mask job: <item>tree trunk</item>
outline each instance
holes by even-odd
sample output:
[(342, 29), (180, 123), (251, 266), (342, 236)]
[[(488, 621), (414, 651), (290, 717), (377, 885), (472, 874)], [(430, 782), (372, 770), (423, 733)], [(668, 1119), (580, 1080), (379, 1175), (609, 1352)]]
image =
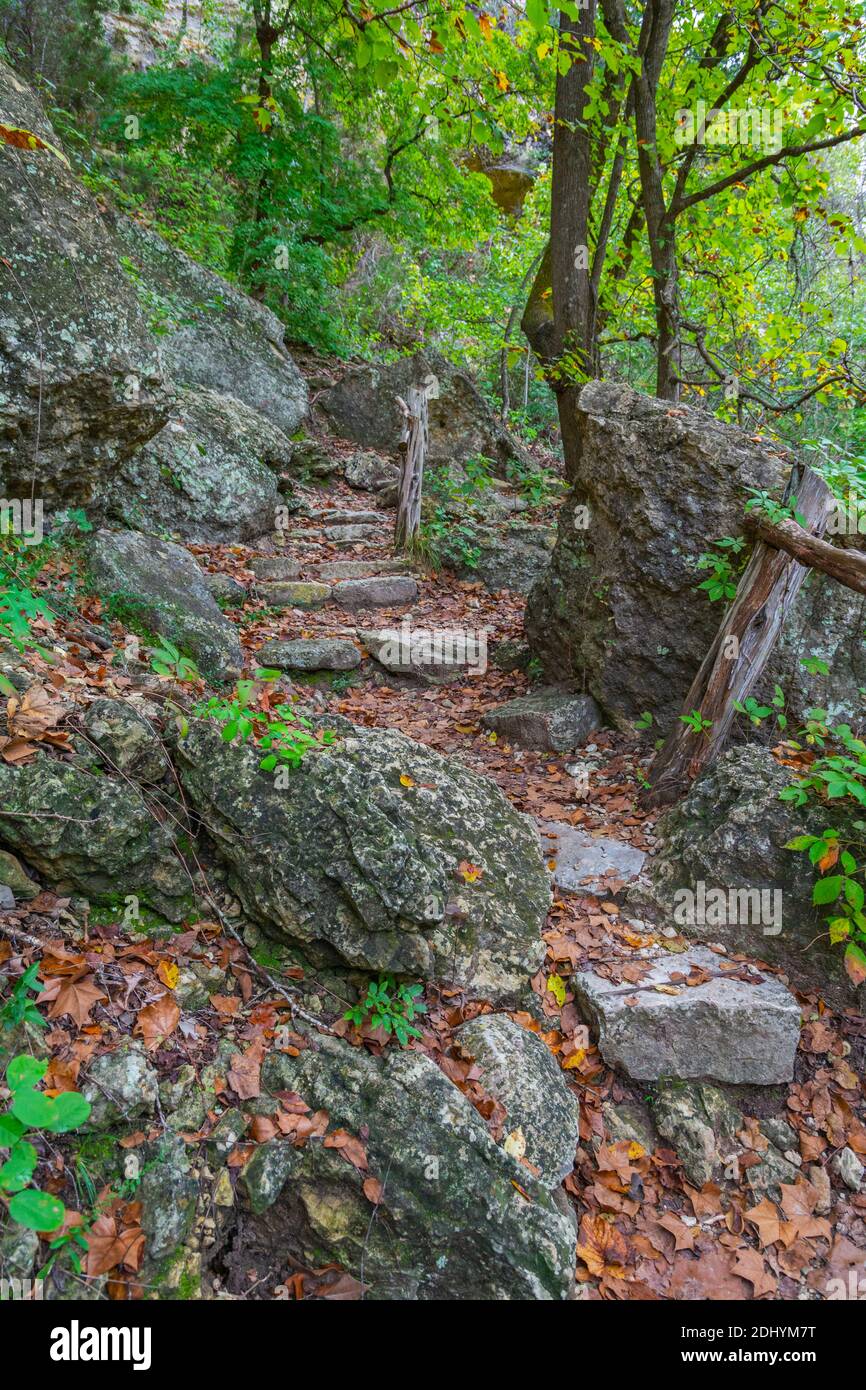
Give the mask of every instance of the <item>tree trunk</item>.
[[(685, 717), (697, 711), (707, 727), (699, 732), (679, 719), (654, 760), (650, 772), (650, 790), (646, 798), (649, 805), (667, 805), (683, 795), (693, 780), (719, 756), (725, 746), (736, 711), (735, 702), (743, 703), (762, 675), (787, 614), (808, 571), (784, 551), (758, 539), (735, 597), (688, 693), (682, 710)], [(821, 536), (826, 526), (832, 497), (824, 480), (807, 468), (796, 492), (798, 509), (804, 516), (811, 536)]]
[(859, 550), (838, 548), (803, 529), (796, 521), (788, 518), (773, 524), (766, 515), (755, 512), (747, 518), (746, 529), (770, 545), (786, 552), (805, 565), (822, 571), (841, 584), (861, 594), (866, 594), (866, 554)]
[(428, 444), (428, 416), (427, 393), (424, 387), (412, 387), (408, 393), (407, 402), (400, 402), (405, 411), (403, 448), (404, 452), (398, 498), (394, 537), (395, 549), (402, 550), (411, 549), (418, 535), (420, 525), (423, 476)]

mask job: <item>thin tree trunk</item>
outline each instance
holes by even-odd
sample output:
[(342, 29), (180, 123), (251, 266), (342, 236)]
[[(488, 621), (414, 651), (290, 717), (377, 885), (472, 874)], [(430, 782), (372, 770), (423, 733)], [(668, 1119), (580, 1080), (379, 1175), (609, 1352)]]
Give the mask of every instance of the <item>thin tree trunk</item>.
[[(786, 617), (808, 571), (783, 550), (758, 539), (734, 599), (688, 693), (683, 708), (683, 715), (699, 714), (706, 727), (700, 732), (678, 719), (649, 771), (651, 787), (646, 799), (650, 805), (667, 805), (684, 794), (693, 780), (719, 756), (725, 746), (736, 711), (735, 702), (743, 703), (758, 681), (768, 661)], [(808, 468), (796, 490), (798, 511), (805, 517), (811, 536), (820, 536), (826, 527), (832, 497), (825, 482)]]
[(774, 523), (758, 512), (747, 517), (746, 529), (770, 545), (786, 552), (802, 564), (819, 570), (843, 585), (861, 594), (866, 594), (866, 554), (859, 550), (839, 548), (805, 530), (794, 520), (786, 519)]
[(424, 387), (414, 387), (409, 390), (406, 403), (400, 402), (404, 409), (404, 453), (398, 499), (394, 538), (395, 550), (411, 549), (418, 535), (420, 527), (423, 476), (428, 445), (428, 416), (427, 393)]

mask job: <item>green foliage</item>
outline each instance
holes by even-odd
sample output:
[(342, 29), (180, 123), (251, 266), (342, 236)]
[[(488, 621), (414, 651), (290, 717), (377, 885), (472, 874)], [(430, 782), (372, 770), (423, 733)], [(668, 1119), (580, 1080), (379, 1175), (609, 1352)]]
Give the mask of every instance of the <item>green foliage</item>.
[(389, 1036), (393, 1034), (401, 1046), (406, 1046), (411, 1038), (417, 1038), (422, 1035), (412, 1022), (415, 1017), (427, 1012), (426, 1006), (418, 1000), (424, 989), (421, 984), (409, 985), (402, 983), (397, 985), (393, 977), (383, 974), (377, 983), (370, 982), (364, 999), (346, 1011), (343, 1017), (361, 1028), (366, 1020), (373, 1029), (381, 1027)]
[(0, 1008), (0, 1059), (5, 1052), (3, 1034), (16, 1031), (21, 1025), (39, 1028), (46, 1028), (47, 1024), (36, 1007), (35, 1001), (30, 996), (39, 994), (44, 990), (44, 986), (38, 979), (39, 962), (35, 962), (16, 980), (8, 997)]
[(713, 572), (698, 587), (707, 594), (712, 603), (721, 599), (728, 601), (735, 597), (741, 564), (735, 568), (732, 557), (739, 557), (746, 544), (744, 537), (724, 537), (712, 543), (718, 548), (715, 552), (704, 552), (697, 558), (697, 568), (701, 570), (709, 569)]
[(251, 739), (265, 752), (258, 766), (265, 771), (272, 771), (280, 767), (295, 770), (309, 752), (331, 744), (336, 740), (336, 734), (330, 730), (315, 731), (312, 722), (285, 703), (263, 710), (254, 708), (252, 702), (258, 681), (269, 683), (279, 678), (280, 672), (263, 669), (256, 671), (256, 680), (239, 681), (230, 699), (214, 696), (196, 706), (194, 712), (197, 716), (213, 720), (221, 726), (221, 737), (224, 741), (245, 743)]
[(712, 727), (712, 722), (704, 718), (699, 710), (693, 710), (688, 713), (679, 716), (680, 721), (684, 723), (693, 732), (706, 735)]
[(775, 685), (771, 706), (760, 704), (754, 697), (748, 696), (743, 703), (736, 699), (733, 704), (737, 712), (748, 717), (753, 726), (758, 727), (775, 712), (777, 724), (780, 730), (786, 729), (788, 721), (785, 712), (785, 696), (780, 686)]
[(202, 678), (194, 660), (181, 654), (178, 648), (164, 637), (159, 637), (157, 646), (153, 648), (150, 654), (150, 666), (158, 675), (172, 678), (178, 681), (197, 681)]
[(7, 1207), (12, 1220), (29, 1229), (40, 1232), (54, 1231), (63, 1221), (65, 1207), (57, 1198), (30, 1185), (38, 1163), (38, 1152), (31, 1139), (39, 1139), (39, 1130), (58, 1135), (78, 1128), (88, 1119), (91, 1106), (79, 1092), (62, 1092), (52, 1097), (35, 1088), (47, 1070), (47, 1062), (25, 1055), (18, 1055), (10, 1061), (6, 1070), (6, 1085), (11, 1094), (10, 1106), (0, 1117), (0, 1149), (8, 1150), (8, 1157), (0, 1168), (0, 1199)]

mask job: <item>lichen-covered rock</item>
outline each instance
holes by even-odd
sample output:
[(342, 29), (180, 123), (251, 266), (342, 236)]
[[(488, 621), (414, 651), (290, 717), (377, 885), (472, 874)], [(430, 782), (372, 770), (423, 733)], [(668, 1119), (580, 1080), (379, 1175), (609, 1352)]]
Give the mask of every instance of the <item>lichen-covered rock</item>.
[(402, 575), (349, 579), (337, 582), (333, 587), (331, 594), (333, 602), (347, 608), (401, 607), (414, 602), (418, 595), (418, 587), (414, 577)]
[(577, 1098), (567, 1085), (563, 1072), (551, 1052), (539, 1036), (521, 1027), (505, 1014), (486, 1014), (460, 1026), (453, 1034), (463, 1052), (473, 1057), (480, 1071), (480, 1082), (484, 1089), (506, 1108), (504, 1134), (520, 1144), (525, 1143), (525, 1158), (539, 1170), (539, 1180), (548, 1188), (557, 1187), (572, 1170), (579, 1138), (579, 1114)]
[(166, 1135), (144, 1152), (141, 1181), (137, 1193), (142, 1205), (141, 1225), (146, 1237), (146, 1253), (150, 1260), (157, 1261), (169, 1255), (183, 1242), (190, 1231), (195, 1217), (198, 1187), (191, 1173), (191, 1163), (183, 1141), (176, 1136)]
[(308, 638), (310, 639), (274, 640), (266, 643), (257, 654), (263, 665), (283, 670), (319, 671), (323, 670), (342, 671), (354, 669), (361, 664), (361, 655), (357, 646), (347, 639), (333, 638)]
[(349, 459), (345, 466), (344, 475), (347, 484), (359, 490), (380, 493), (396, 486), (400, 478), (400, 469), (391, 461), (371, 452), (360, 451)]
[(4, 496), (30, 498), (32, 487), (50, 503), (90, 501), (96, 482), (162, 426), (170, 398), (164, 383), (156, 342), (149, 333), (135, 295), (119, 264), (117, 249), (89, 194), (59, 151), (59, 141), (33, 92), (0, 59), (0, 122), (30, 131), (54, 148), (27, 149), (0, 142), (0, 455)]
[(584, 745), (593, 731), (601, 727), (603, 720), (597, 705), (591, 696), (553, 687), (529, 693), (486, 712), (482, 718), (482, 723), (519, 747), (547, 751), (572, 751)]
[(689, 1180), (699, 1188), (712, 1179), (722, 1177), (722, 1171), (736, 1156), (740, 1148), (735, 1139), (743, 1122), (741, 1113), (718, 1087), (675, 1079), (659, 1082), (653, 1109), (653, 1118), (660, 1134), (671, 1144), (681, 1161)]
[(118, 772), (139, 782), (152, 783), (160, 781), (169, 770), (170, 764), (158, 734), (144, 716), (128, 701), (104, 698), (94, 701), (84, 713), (84, 724), (89, 738), (106, 758), (109, 770)]
[[(327, 1110), (332, 1125), (364, 1136), (368, 1167), (360, 1172), (317, 1139), (295, 1152), (293, 1172), (276, 1201), (259, 1214), (245, 1210), (237, 1234), (236, 1267), (266, 1269), (278, 1249), (281, 1257), (333, 1259), (367, 1286), (366, 1298), (394, 1300), (556, 1300), (568, 1297), (573, 1281), (575, 1227), (529, 1170), (495, 1144), (478, 1112), (424, 1054), (391, 1050), (379, 1059), (325, 1036), (297, 1058), (272, 1052), (263, 1066), (263, 1083), (273, 1092), (296, 1090), (311, 1106)], [(379, 1179), (382, 1191), (375, 1211), (362, 1188), (367, 1176)]]
[(0, 836), (60, 891), (79, 890), (94, 902), (113, 905), (130, 893), (173, 922), (181, 919), (189, 908), (190, 882), (173, 850), (171, 827), (158, 821), (135, 784), (82, 770), (71, 764), (40, 756), (32, 763), (17, 769), (0, 763), (0, 798), (5, 812), (0, 822)]
[(273, 1139), (257, 1146), (253, 1154), (242, 1170), (240, 1180), (244, 1186), (253, 1214), (260, 1214), (276, 1201), (289, 1175), (298, 1167), (300, 1154), (288, 1140)]
[(696, 781), (685, 798), (658, 822), (659, 850), (649, 862), (649, 883), (635, 894), (639, 906), (669, 925), (686, 889), (695, 894), (700, 882), (706, 894), (717, 889), (767, 894), (770, 905), (780, 893), (781, 921), (758, 923), (753, 912), (729, 911), (702, 922), (680, 910), (675, 924), (692, 937), (720, 942), (733, 951), (741, 951), (781, 968), (798, 990), (817, 991), (835, 1008), (862, 1005), (864, 989), (856, 987), (845, 972), (842, 948), (830, 945), (824, 911), (811, 906), (816, 873), (805, 855), (784, 848), (799, 833), (819, 834), (830, 825), (844, 827), (846, 816), (841, 804), (794, 808), (790, 802), (779, 800), (779, 793), (794, 780), (791, 771), (778, 764), (769, 751), (751, 744), (728, 750)]
[(290, 463), (292, 447), (287, 437), (266, 418), (233, 396), (202, 388), (180, 388), (169, 422), (142, 449), (126, 460), (111, 480), (101, 510), (110, 521), (136, 529), (166, 531), (192, 541), (234, 541), (251, 539), (273, 532), (281, 499), (274, 470), (282, 470)]
[(0, 885), (9, 889), (16, 901), (29, 901), (36, 897), (40, 891), (39, 885), (28, 874), (17, 858), (7, 851), (0, 850)]
[(273, 933), (330, 950), (354, 966), (454, 981), (493, 1000), (517, 994), (544, 957), (540, 935), (551, 895), (536, 833), (529, 820), (514, 810), (494, 783), (395, 732), (357, 729), (307, 757), (285, 785), (259, 769), (260, 754), (247, 747), (226, 744), (212, 725), (194, 720), (177, 743), (176, 761), (187, 798), (201, 814), (231, 869), (231, 881), (246, 910)]
[(304, 609), (313, 609), (321, 607), (329, 600), (332, 591), (329, 585), (309, 580), (298, 580), (294, 581), (259, 581), (256, 586), (256, 594), (265, 604), (275, 607), (294, 607)]
[(249, 566), (258, 581), (293, 581), (299, 578), (301, 571), (301, 567), (298, 561), (292, 555), (284, 554), (255, 556), (249, 561)]
[[(696, 587), (702, 576), (696, 562), (717, 538), (741, 535), (749, 487), (781, 497), (791, 467), (785, 452), (713, 417), (710, 413), (642, 395), (621, 383), (592, 381), (581, 389), (578, 406), (580, 461), (572, 495), (560, 511), (558, 540), (550, 567), (530, 592), (526, 613), (526, 632), (550, 679), (582, 679), (608, 716), (630, 723), (648, 709), (663, 733), (679, 715), (689, 687), (716, 634), (721, 614)], [(825, 634), (833, 630), (816, 594), (807, 589), (799, 595), (786, 623), (785, 652), (770, 661), (765, 680), (770, 689), (796, 666), (798, 675), (787, 692), (789, 709), (797, 718), (831, 694), (836, 707), (855, 717), (866, 658), (863, 642), (864, 600), (835, 599), (834, 613), (845, 622), (829, 640)], [(791, 634), (815, 631), (816, 617), (824, 635), (815, 648), (841, 655), (830, 681), (808, 675), (793, 653), (812, 654), (807, 642)]]
[(490, 592), (505, 590), (527, 595), (550, 567), (556, 534), (548, 528), (530, 527), (517, 531), (510, 528), (499, 531), (486, 527), (476, 530), (469, 549), (458, 545), (446, 534), (442, 539), (440, 550), (443, 562), (450, 570), (467, 579), (481, 581)]
[(220, 611), (193, 556), (181, 546), (131, 531), (111, 532), (103, 529), (96, 532), (90, 543), (88, 563), (91, 580), (112, 613), (134, 631), (165, 636), (185, 655), (193, 658), (204, 675), (218, 682), (237, 676), (243, 667), (243, 656), (236, 628)]
[(133, 268), (128, 271), (150, 313), (158, 309), (163, 359), (172, 378), (181, 385), (203, 387), (238, 400), (265, 417), (285, 435), (292, 436), (308, 409), (306, 384), (286, 348), (284, 328), (272, 312), (141, 224), (122, 216), (116, 220), (116, 233)]
[(502, 466), (521, 455), (518, 446), (467, 375), (456, 370), (441, 358), (419, 354), (387, 364), (367, 363), (348, 366), (337, 384), (321, 393), (316, 403), (335, 433), (370, 450), (397, 451), (402, 436), (404, 416), (397, 397), (405, 401), (410, 389), (432, 374), (439, 382), (439, 393), (428, 400), (429, 438), (429, 459), (431, 463), (463, 460), (481, 454)]
[(101, 1054), (91, 1062), (79, 1083), (81, 1092), (91, 1104), (91, 1112), (87, 1124), (88, 1129), (104, 1129), (110, 1126), (125, 1126), (134, 1127), (133, 1122), (153, 1115), (158, 1101), (158, 1080), (156, 1071), (148, 1062), (143, 1045), (137, 1041), (125, 1039), (114, 1052)]

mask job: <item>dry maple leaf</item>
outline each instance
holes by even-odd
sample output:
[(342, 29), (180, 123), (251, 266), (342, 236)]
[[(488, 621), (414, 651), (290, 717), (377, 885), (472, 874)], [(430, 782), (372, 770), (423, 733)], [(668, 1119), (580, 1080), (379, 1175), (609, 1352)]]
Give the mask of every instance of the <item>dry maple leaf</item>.
[(624, 1262), (629, 1251), (625, 1238), (615, 1225), (602, 1217), (587, 1214), (582, 1218), (577, 1253), (593, 1277), (609, 1276), (621, 1279), (626, 1277)]
[(765, 1294), (775, 1294), (777, 1289), (777, 1281), (767, 1270), (762, 1257), (760, 1253), (750, 1248), (745, 1248), (738, 1251), (731, 1269), (734, 1274), (746, 1280), (752, 1284), (755, 1297), (760, 1297)]
[(373, 1177), (369, 1177), (364, 1180), (363, 1187), (363, 1191), (365, 1196), (373, 1205), (377, 1205), (381, 1202), (383, 1194), (383, 1186), (379, 1179)]
[(157, 1049), (175, 1030), (180, 1020), (180, 1008), (172, 995), (167, 994), (141, 1009), (138, 1015), (134, 1031), (143, 1037), (146, 1049), (150, 1051)]
[(20, 700), (16, 696), (9, 699), (7, 706), (7, 716), (9, 732), (13, 737), (26, 738), (39, 740), (47, 730), (55, 728), (66, 715), (66, 706), (52, 697), (43, 686), (33, 685), (28, 689)]
[(356, 1138), (343, 1129), (338, 1129), (331, 1134), (326, 1135), (324, 1142), (324, 1148), (334, 1148), (353, 1166), (360, 1170), (365, 1170), (368, 1166), (366, 1151), (362, 1143)]
[(57, 978), (50, 980), (40, 997), (40, 1002), (52, 1000), (48, 1015), (52, 1019), (68, 1014), (80, 1028), (89, 1023), (91, 1011), (96, 1003), (107, 999), (107, 995), (96, 985), (92, 975), (86, 975), (78, 978)]
[(259, 1038), (242, 1054), (233, 1054), (228, 1073), (228, 1083), (240, 1100), (254, 1099), (260, 1096), (261, 1092), (260, 1076), (263, 1053), (263, 1043)]
[(88, 1277), (96, 1277), (122, 1265), (132, 1270), (140, 1268), (144, 1246), (144, 1233), (140, 1226), (133, 1226), (118, 1232), (116, 1217), (105, 1213), (95, 1220), (87, 1234), (88, 1253), (85, 1267)]

